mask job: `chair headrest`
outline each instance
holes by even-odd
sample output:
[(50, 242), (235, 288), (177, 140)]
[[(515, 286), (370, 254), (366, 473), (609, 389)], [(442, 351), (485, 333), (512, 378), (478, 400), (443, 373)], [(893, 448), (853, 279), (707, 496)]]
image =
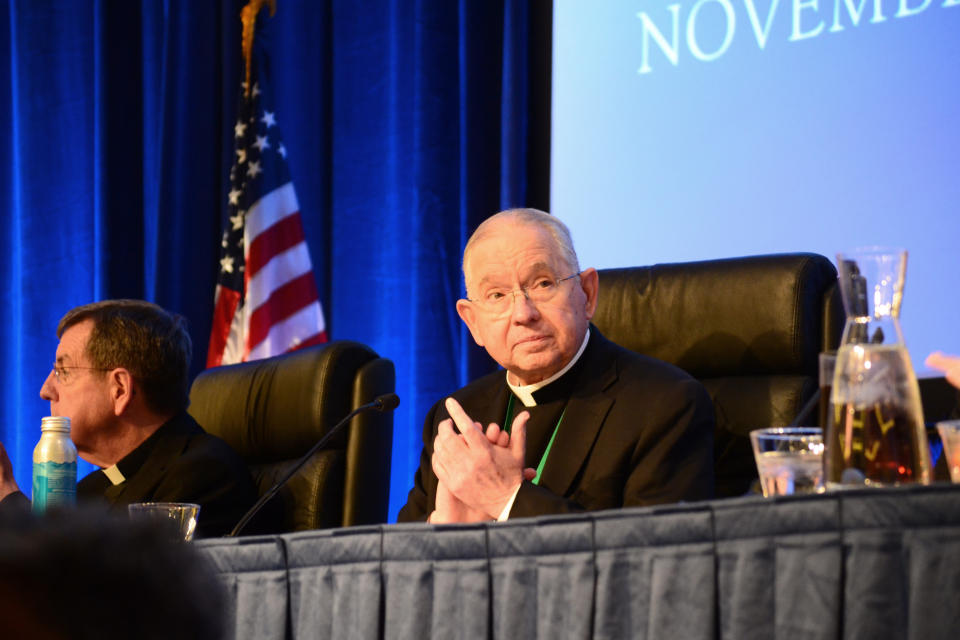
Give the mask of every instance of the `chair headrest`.
[(189, 411), (207, 431), (224, 439), (246, 460), (266, 462), (298, 457), (352, 409), (353, 386), (358, 369), (379, 356), (364, 344), (347, 341), (337, 341), (262, 360), (210, 369), (198, 374), (191, 389)]
[(593, 321), (606, 337), (626, 348), (673, 363), (699, 379), (729, 375), (762, 375), (776, 373), (816, 375), (817, 355), (821, 349), (824, 295), (836, 282), (836, 269), (828, 259), (814, 253), (755, 256), (718, 260), (601, 270), (598, 308)]

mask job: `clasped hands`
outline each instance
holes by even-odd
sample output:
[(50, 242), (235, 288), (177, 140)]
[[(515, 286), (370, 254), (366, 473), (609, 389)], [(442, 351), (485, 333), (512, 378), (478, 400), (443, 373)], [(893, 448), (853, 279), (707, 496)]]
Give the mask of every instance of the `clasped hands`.
[[(444, 404), (451, 417), (440, 422), (433, 446), (432, 467), (438, 479), (435, 509), (427, 520), (432, 523), (473, 522), (496, 519), (515, 494), (524, 479), (532, 480), (537, 472), (531, 468), (524, 468), (528, 412), (522, 411), (513, 419), (510, 434), (493, 422), (484, 430), (481, 424), (472, 420), (455, 399), (448, 397)], [(459, 431), (454, 431), (454, 423)]]

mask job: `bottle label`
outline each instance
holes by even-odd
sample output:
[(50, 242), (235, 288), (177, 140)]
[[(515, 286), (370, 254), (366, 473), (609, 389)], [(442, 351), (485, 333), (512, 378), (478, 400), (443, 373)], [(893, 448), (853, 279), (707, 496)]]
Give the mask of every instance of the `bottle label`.
[(66, 463), (50, 462), (33, 463), (33, 496), (32, 501), (34, 513), (42, 513), (49, 508), (63, 506), (73, 506), (76, 502), (76, 482), (77, 466), (75, 461)]

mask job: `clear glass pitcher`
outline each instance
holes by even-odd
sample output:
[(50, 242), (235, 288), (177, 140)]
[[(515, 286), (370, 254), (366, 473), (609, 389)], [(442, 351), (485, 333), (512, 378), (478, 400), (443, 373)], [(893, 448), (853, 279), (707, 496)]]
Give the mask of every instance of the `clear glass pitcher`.
[(837, 254), (839, 280), (846, 316), (846, 322), (837, 356), (831, 395), (824, 455), (824, 475), (827, 489), (860, 486), (887, 486), (910, 483), (928, 484), (933, 476), (917, 381), (903, 338), (899, 322), (906, 268), (907, 251), (873, 248)]

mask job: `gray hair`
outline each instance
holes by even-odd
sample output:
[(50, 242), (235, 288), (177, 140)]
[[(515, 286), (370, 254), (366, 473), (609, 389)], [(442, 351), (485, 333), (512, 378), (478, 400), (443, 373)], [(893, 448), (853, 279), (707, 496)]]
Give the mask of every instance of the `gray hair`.
[(128, 369), (141, 386), (146, 403), (151, 410), (161, 414), (172, 415), (186, 408), (189, 403), (189, 369), (192, 353), (192, 343), (183, 317), (166, 311), (155, 304), (141, 300), (125, 300), (121, 299), (96, 302), (71, 309), (61, 320), (57, 329), (58, 339), (69, 328), (88, 319), (94, 324), (85, 349), (93, 367), (105, 370), (121, 367)]
[(570, 232), (566, 225), (556, 217), (543, 211), (531, 208), (514, 208), (502, 211), (491, 216), (482, 222), (473, 233), (466, 244), (463, 254), (462, 270), (466, 281), (466, 268), (468, 255), (474, 244), (490, 234), (491, 227), (505, 220), (511, 220), (517, 223), (538, 227), (548, 233), (554, 241), (563, 261), (570, 269), (573, 274), (580, 271), (579, 265)]

